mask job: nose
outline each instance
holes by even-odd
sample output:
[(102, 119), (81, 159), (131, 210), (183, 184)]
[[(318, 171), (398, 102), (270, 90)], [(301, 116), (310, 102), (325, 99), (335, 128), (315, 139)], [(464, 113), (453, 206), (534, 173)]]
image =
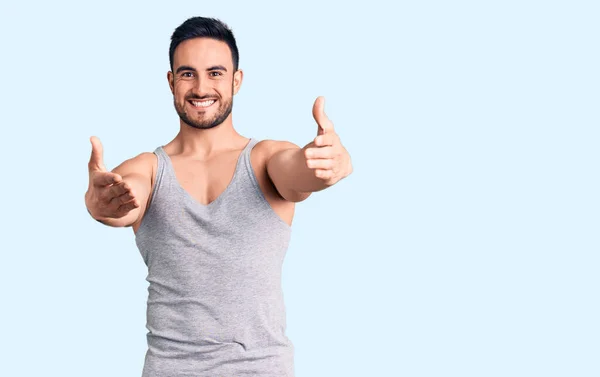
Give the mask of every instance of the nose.
[(200, 78), (201, 77), (197, 77), (196, 79), (192, 90), (192, 94), (198, 97), (205, 97), (210, 95), (212, 91), (212, 89), (209, 80)]

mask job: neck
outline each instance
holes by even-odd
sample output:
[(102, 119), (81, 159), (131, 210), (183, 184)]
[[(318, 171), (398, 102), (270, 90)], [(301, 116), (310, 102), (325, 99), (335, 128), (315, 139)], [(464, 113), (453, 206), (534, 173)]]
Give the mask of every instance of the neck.
[(224, 150), (233, 149), (238, 149), (246, 144), (248, 139), (242, 136), (234, 129), (232, 121), (231, 113), (222, 123), (215, 127), (208, 129), (199, 129), (192, 127), (180, 120), (180, 131), (176, 136), (168, 145), (174, 153), (202, 158), (206, 157)]

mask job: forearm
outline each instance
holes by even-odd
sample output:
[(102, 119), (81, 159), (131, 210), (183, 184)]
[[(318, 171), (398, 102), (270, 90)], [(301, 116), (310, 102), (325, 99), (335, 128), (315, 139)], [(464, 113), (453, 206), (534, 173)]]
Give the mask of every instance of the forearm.
[(312, 147), (314, 143), (310, 143), (302, 148), (294, 148), (282, 150), (273, 155), (268, 164), (267, 169), (270, 177), (276, 177), (275, 185), (281, 193), (285, 192), (308, 193), (320, 191), (330, 186), (322, 179), (315, 176), (315, 171), (307, 166), (306, 149)]
[(123, 227), (130, 226), (130, 219), (126, 218), (103, 218), (95, 216), (92, 214), (89, 208), (87, 208), (87, 210), (91, 217), (100, 223), (111, 227)]

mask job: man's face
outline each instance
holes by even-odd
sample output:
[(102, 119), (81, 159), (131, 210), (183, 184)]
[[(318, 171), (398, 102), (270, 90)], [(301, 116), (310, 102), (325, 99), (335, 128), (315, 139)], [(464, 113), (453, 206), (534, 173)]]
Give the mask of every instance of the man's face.
[(208, 38), (193, 38), (180, 43), (175, 50), (173, 58), (173, 72), (168, 73), (169, 84), (174, 97), (175, 108), (182, 121), (191, 127), (202, 129), (208, 129), (219, 125), (231, 115), (233, 95), (237, 93), (241, 84), (242, 74), (241, 69), (233, 73), (233, 63), (230, 49), (226, 43)]

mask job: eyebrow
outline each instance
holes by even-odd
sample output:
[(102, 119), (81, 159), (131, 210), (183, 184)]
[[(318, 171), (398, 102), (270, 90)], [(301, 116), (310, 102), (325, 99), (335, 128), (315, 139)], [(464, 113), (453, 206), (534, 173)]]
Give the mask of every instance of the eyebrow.
[(227, 72), (227, 70), (224, 66), (220, 65), (217, 65), (210, 67), (205, 70), (210, 71), (219, 70)]
[(191, 71), (195, 72), (198, 71), (194, 68), (190, 66), (185, 66), (185, 65), (177, 68), (176, 73), (180, 73), (182, 71)]
[[(198, 71), (194, 68), (193, 67), (184, 65), (185, 66), (182, 66), (178, 67), (175, 73), (179, 73), (182, 71), (189, 71), (196, 72)], [(224, 66), (220, 65), (214, 65), (216, 66), (212, 66), (206, 69), (206, 71), (212, 71), (219, 70), (227, 72), (227, 70)]]

